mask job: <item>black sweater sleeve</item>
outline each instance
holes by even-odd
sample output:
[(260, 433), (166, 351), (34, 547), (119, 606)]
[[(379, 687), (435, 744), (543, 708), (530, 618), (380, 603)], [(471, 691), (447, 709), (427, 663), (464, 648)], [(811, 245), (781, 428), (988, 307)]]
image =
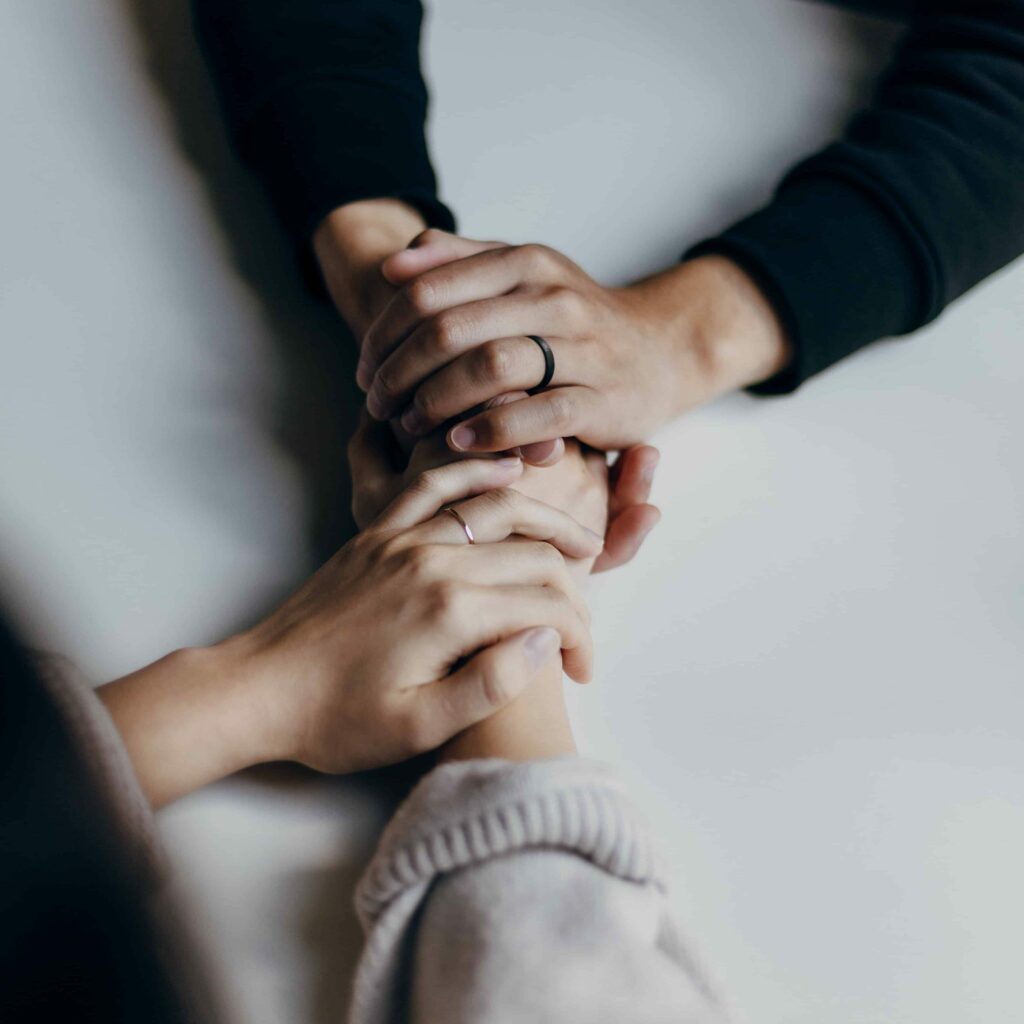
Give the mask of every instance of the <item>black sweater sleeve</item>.
[(808, 377), (877, 338), (911, 332), (936, 317), (946, 305), (1024, 251), (1024, 0), (934, 0), (917, 5), (906, 37), (871, 106), (854, 119), (843, 139), (796, 167), (783, 182), (771, 204), (688, 253), (720, 252), (739, 262), (761, 285), (783, 318), (797, 353), (789, 369), (754, 390), (769, 393), (790, 392)]
[(215, 84), (235, 149), (260, 177), (290, 234), (302, 248), (316, 225), (332, 208), (360, 198), (399, 197), (418, 208), (431, 226), (454, 228), (453, 214), (440, 202), (424, 134), (428, 98), (418, 59), (422, 11), (420, 0), (191, 0), (195, 30)]

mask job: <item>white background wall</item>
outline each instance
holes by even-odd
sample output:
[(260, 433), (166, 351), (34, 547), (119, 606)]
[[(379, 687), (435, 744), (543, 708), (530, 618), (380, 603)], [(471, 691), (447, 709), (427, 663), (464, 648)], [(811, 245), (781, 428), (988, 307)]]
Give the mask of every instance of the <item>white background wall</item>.
[[(677, 869), (679, 908), (743, 1018), (770, 1024), (1010, 1021), (1020, 1016), (1019, 967), (1024, 827), (1022, 508), (1024, 267), (996, 277), (915, 339), (879, 344), (784, 401), (730, 397), (665, 431), (657, 497), (666, 519), (637, 562), (594, 587), (600, 671), (593, 689), (574, 694), (585, 750), (618, 763), (659, 825)], [(0, 196), (0, 578), (7, 601), (35, 641), (66, 651), (98, 680), (115, 676), (178, 645), (208, 641), (253, 618), (342, 537), (346, 503), (340, 447), (351, 405), (342, 329), (304, 294), (259, 195), (227, 154), (180, 0), (39, 0), (0, 7)], [(601, 278), (616, 282), (665, 264), (693, 241), (762, 201), (785, 166), (833, 134), (882, 66), (895, 33), (883, 24), (785, 0), (516, 3), (444, 0), (430, 19), (427, 60), (435, 90), (432, 133), (444, 191), (471, 234), (556, 244)], [(188, 911), (239, 1022), (339, 1021), (357, 939), (348, 893), (386, 812), (376, 784), (274, 772), (220, 784), (162, 816)]]

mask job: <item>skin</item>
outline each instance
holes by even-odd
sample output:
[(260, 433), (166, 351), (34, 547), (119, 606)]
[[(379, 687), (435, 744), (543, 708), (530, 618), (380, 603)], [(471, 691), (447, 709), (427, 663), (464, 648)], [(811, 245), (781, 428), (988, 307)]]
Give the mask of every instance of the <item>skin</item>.
[[(419, 444), (401, 472), (394, 468), (395, 433), (385, 443), (373, 438), (367, 422), (351, 448), (364, 526), (378, 507), (388, 509), (266, 621), (210, 648), (181, 650), (98, 691), (124, 739), (144, 790), (157, 807), (248, 765), (290, 759), (324, 771), (349, 771), (402, 759), (446, 742), (442, 757), (496, 756), (530, 758), (571, 752), (574, 746), (562, 695), (562, 666), (581, 680), (590, 676), (588, 617), (561, 556), (570, 557), (574, 577), (629, 560), (657, 518), (657, 510), (646, 504), (658, 452), (644, 445), (623, 453), (608, 473), (603, 459), (558, 441), (558, 472), (524, 471), (520, 460), (491, 460), (457, 468), (443, 465), (452, 455), (438, 438)], [(397, 286), (381, 274), (380, 266), (424, 227), (415, 212), (394, 201), (372, 201), (337, 210), (317, 236), (316, 247), (332, 298), (360, 337), (396, 294)], [(460, 507), (482, 543), (470, 548), (452, 516), (432, 516), (452, 491), (423, 482), (462, 472), (460, 495), (487, 492)], [(465, 242), (451, 238), (429, 254), (430, 266), (460, 257)], [(553, 512), (559, 506), (586, 512), (593, 534)], [(512, 479), (521, 479), (520, 492), (547, 497), (549, 505), (512, 497)], [(507, 394), (488, 404), (496, 408), (527, 396)], [(594, 533), (608, 533), (604, 548)]]
[[(763, 381), (783, 369), (792, 354), (777, 314), (755, 283), (737, 264), (714, 255), (684, 263), (625, 288), (603, 288), (563, 255), (545, 247), (476, 242), (428, 229), (383, 260), (379, 273), (394, 290), (389, 294), (379, 283), (377, 264), (385, 244), (364, 263), (364, 278), (336, 258), (337, 251), (355, 252), (362, 243), (352, 224), (382, 214), (382, 207), (340, 208), (320, 226), (315, 245), (336, 306), (361, 339), (358, 381), (367, 393), (368, 410), (379, 421), (398, 418), (405, 439), (443, 430), (450, 450), (475, 453), (517, 450), (545, 465), (563, 456), (560, 439), (574, 436), (600, 449), (625, 449), (601, 484), (608, 493), (606, 549), (597, 560), (598, 570), (629, 561), (658, 517), (647, 501), (657, 453), (637, 446), (655, 430), (683, 412), (728, 391)], [(461, 733), (445, 747), (441, 757), (546, 757), (575, 750), (562, 695), (560, 673), (551, 668), (507, 708)], [(351, 452), (355, 479), (368, 482), (355, 504), (370, 504), (402, 479), (388, 455), (389, 433), (364, 427)], [(543, 358), (529, 334), (543, 335), (554, 348), (557, 372), (548, 391), (533, 397), (524, 393), (543, 376)], [(547, 494), (554, 504), (576, 508), (577, 494)], [(565, 455), (587, 464), (574, 442)], [(524, 476), (520, 486), (533, 486), (537, 474)], [(546, 488), (561, 478), (548, 472)]]
[[(525, 681), (520, 695), (499, 711), (464, 730), (447, 743), (440, 752), (440, 761), (495, 757), (519, 762), (575, 754), (577, 749), (566, 704), (562, 674), (557, 663), (549, 663), (531, 680)], [(599, 531), (607, 507), (608, 475), (604, 458), (596, 452), (586, 452), (576, 441), (568, 441), (564, 458), (553, 468), (528, 468), (516, 486), (525, 493), (559, 507), (572, 508), (582, 522)], [(570, 561), (570, 571), (582, 586), (592, 569), (592, 558)]]
[[(483, 757), (496, 757), (513, 760), (532, 760), (572, 754), (576, 749), (565, 701), (561, 665), (551, 661), (529, 680), (520, 680), (521, 694), (505, 707), (458, 734), (440, 750), (442, 761)], [(587, 449), (574, 440), (567, 442), (564, 457), (553, 467), (528, 467), (512, 487), (550, 506), (573, 510), (574, 517), (598, 534), (604, 530), (609, 507), (609, 471), (603, 454)], [(369, 472), (385, 483), (385, 490), (402, 488), (407, 475), (460, 457), (446, 448), (442, 431), (417, 444), (405, 471), (393, 469), (373, 439), (374, 430), (385, 429), (366, 418), (352, 445), (350, 457), (354, 474)], [(566, 558), (569, 573), (582, 586), (593, 569), (594, 557)], [(508, 396), (509, 404), (526, 396)]]
[[(181, 650), (98, 691), (124, 740), (144, 792), (157, 808), (214, 780), (254, 764), (288, 759), (328, 773), (349, 772), (399, 761), (437, 747), (512, 702), (535, 679), (561, 679), (562, 668), (579, 681), (590, 679), (592, 653), (588, 613), (565, 559), (591, 561), (601, 549), (601, 538), (560, 509), (512, 488), (525, 474), (520, 459), (469, 459), (419, 473), (364, 532), (347, 544), (276, 611), (252, 628), (209, 648)], [(452, 504), (472, 526), (478, 543), (469, 546), (460, 523), (440, 510)], [(603, 510), (592, 521), (602, 526)]]
[[(361, 347), (373, 323), (400, 292), (402, 284), (413, 275), (465, 257), (481, 245), (446, 233), (424, 232), (424, 221), (415, 210), (396, 200), (380, 199), (351, 203), (336, 209), (323, 220), (313, 235), (313, 245), (329, 295)], [(643, 444), (623, 449), (612, 469), (606, 547), (594, 569), (601, 572), (630, 561), (658, 520), (658, 511), (647, 503), (657, 460), (657, 451)], [(377, 463), (369, 463), (353, 476), (354, 503), (357, 523), (366, 523), (359, 510), (366, 504), (373, 505), (377, 492), (387, 485), (387, 477), (378, 475)], [(561, 437), (514, 448), (529, 464), (546, 465), (555, 464), (565, 451)], [(395, 445), (392, 435), (382, 431), (373, 437), (383, 453)], [(410, 449), (415, 439), (393, 424), (404, 452)], [(410, 265), (403, 264), (404, 255), (416, 252)], [(381, 463), (390, 472), (391, 463)], [(382, 267), (390, 268), (386, 277)]]
[[(397, 416), (408, 433), (420, 435), (449, 422), (448, 443), (456, 451), (495, 452), (573, 435), (601, 450), (621, 449), (640, 442), (681, 413), (726, 392), (768, 379), (787, 364), (791, 353), (777, 314), (753, 281), (734, 263), (717, 254), (686, 262), (624, 288), (603, 287), (565, 256), (545, 246), (474, 242), (429, 230), (412, 247), (390, 257), (381, 269), (399, 288), (366, 332), (357, 373), (371, 414), (380, 420)], [(543, 355), (527, 335), (545, 336), (555, 353), (556, 371), (550, 389), (513, 406), (479, 410), (490, 398), (533, 386), (543, 376)], [(455, 249), (464, 254), (437, 266), (432, 254)]]

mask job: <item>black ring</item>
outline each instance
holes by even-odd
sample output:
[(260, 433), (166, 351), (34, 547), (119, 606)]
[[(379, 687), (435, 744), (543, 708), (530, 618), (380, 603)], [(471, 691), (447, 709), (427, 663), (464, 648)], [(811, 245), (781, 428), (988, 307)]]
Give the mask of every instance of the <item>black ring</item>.
[(543, 377), (539, 384), (528, 390), (528, 394), (533, 395), (538, 393), (548, 387), (552, 380), (555, 372), (555, 359), (551, 348), (549, 344), (542, 336), (527, 336), (538, 345), (544, 355), (545, 363), (545, 367)]

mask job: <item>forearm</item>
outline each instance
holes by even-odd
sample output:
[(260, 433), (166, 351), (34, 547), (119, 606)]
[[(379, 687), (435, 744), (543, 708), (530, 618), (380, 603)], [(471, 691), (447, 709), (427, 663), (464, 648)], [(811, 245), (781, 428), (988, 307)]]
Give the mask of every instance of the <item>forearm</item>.
[(263, 703), (249, 685), (237, 647), (230, 643), (210, 648), (179, 650), (144, 668), (104, 686), (97, 691), (120, 734), (141, 787), (153, 807), (158, 808), (216, 780), (257, 763), (273, 759), (278, 755), (266, 726)]
[(336, 208), (321, 221), (313, 235), (313, 247), (328, 293), (359, 344), (366, 330), (395, 290), (380, 273), (381, 263), (389, 256), (405, 248), (414, 237), (427, 226), (422, 214), (411, 206), (397, 199), (372, 199), (347, 204)]
[(791, 356), (791, 345), (776, 309), (758, 285), (738, 264), (720, 255), (707, 255), (672, 267), (634, 284), (628, 290), (641, 318), (653, 322), (667, 345), (668, 365), (663, 368), (667, 388), (665, 416), (671, 419), (697, 404), (723, 394), (767, 380), (785, 368)]

